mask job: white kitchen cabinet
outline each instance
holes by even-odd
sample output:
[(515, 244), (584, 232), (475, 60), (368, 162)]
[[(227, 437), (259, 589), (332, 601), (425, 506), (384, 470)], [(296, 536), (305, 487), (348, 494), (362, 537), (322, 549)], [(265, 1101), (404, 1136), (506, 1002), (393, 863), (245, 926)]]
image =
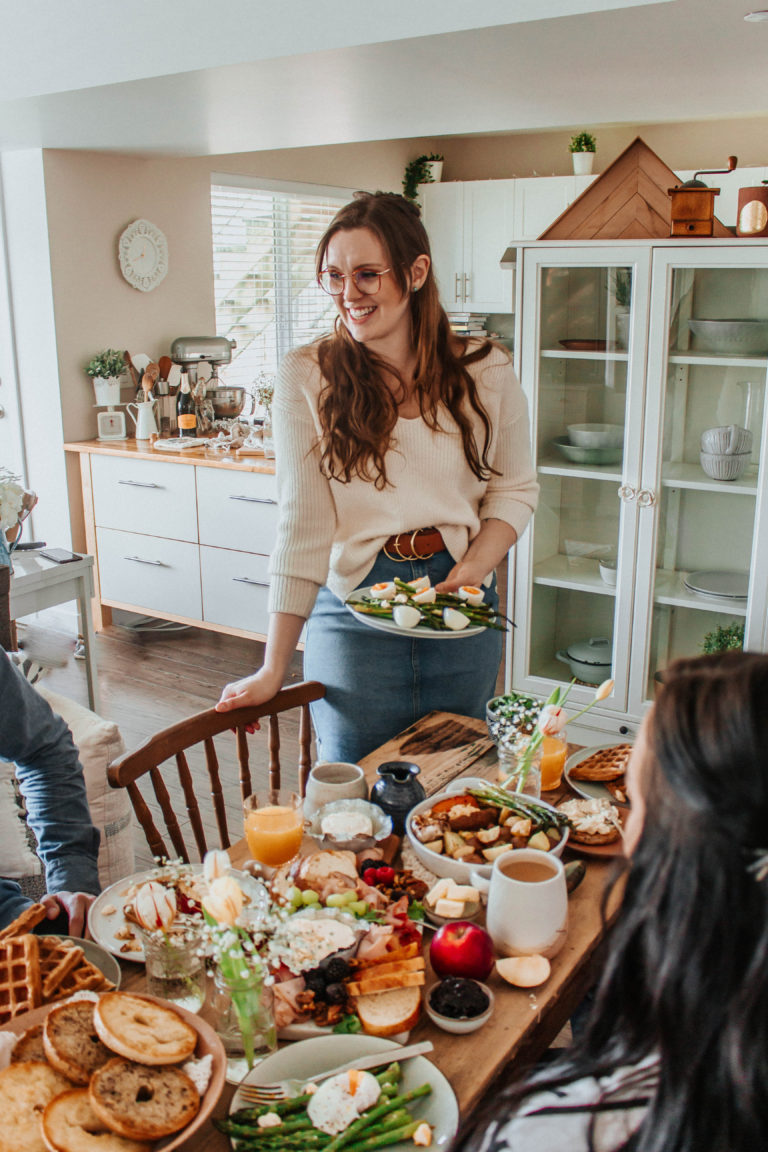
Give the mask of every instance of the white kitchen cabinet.
[[(718, 626), (745, 625), (745, 648), (768, 651), (768, 587), (761, 576), (768, 558), (768, 502), (765, 489), (767, 336), (758, 353), (740, 354), (707, 348), (689, 326), (689, 319), (768, 319), (768, 243), (759, 240), (659, 241), (640, 243), (538, 243), (518, 249), (519, 307), (516, 323), (517, 369), (529, 400), (542, 499), (531, 527), (516, 547), (515, 623), (509, 687), (543, 696), (572, 675), (558, 654), (586, 638), (607, 637), (612, 645), (613, 695), (586, 716), (570, 738), (585, 743), (633, 735), (654, 693), (657, 675), (675, 658), (700, 654), (704, 636)], [(732, 423), (749, 429), (754, 447), (745, 472), (734, 481), (711, 479), (699, 464), (700, 435), (705, 429)], [(620, 428), (620, 447), (604, 456), (574, 460), (567, 434), (569, 424), (604, 423)], [(604, 582), (599, 560), (617, 559), (616, 585)], [(587, 703), (594, 690), (576, 685), (570, 698), (572, 705)], [(630, 313), (617, 298), (617, 283), (631, 283)], [(725, 589), (716, 594), (713, 573), (727, 573)]]
[(149, 612), (158, 611), (175, 617), (200, 618), (202, 613), (199, 550), (196, 544), (137, 533), (97, 527), (99, 575), (102, 597)]
[(197, 499), (199, 534), (201, 544), (265, 555), (269, 555), (274, 545), (278, 518), (276, 478), (273, 474), (237, 472), (230, 472), (223, 469), (197, 468)]
[(244, 628), (255, 633), (266, 634), (268, 625), (268, 603), (269, 587), (268, 556), (250, 554), (233, 550), (201, 546), (200, 554), (203, 606), (203, 617), (205, 621), (231, 628)]
[(122, 457), (94, 456), (92, 463), (95, 523), (99, 526), (194, 542), (198, 540), (195, 488), (195, 470), (186, 466), (162, 461), (133, 460)]
[(465, 311), (504, 313), (513, 311), (513, 274), (500, 268), (500, 258), (514, 231), (514, 180), (490, 180), (424, 185), (421, 192), (425, 225), (429, 234), (434, 266), (443, 305), (448, 312)]

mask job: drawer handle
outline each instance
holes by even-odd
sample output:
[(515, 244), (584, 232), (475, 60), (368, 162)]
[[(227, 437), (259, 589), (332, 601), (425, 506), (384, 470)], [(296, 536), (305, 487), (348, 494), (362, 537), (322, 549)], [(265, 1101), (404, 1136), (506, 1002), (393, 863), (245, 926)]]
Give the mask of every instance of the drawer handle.
[(269, 498), (261, 498), (243, 495), (230, 495), (229, 499), (240, 501), (268, 504), (277, 504), (276, 500)]
[(118, 480), (118, 484), (122, 485), (131, 486), (154, 489), (159, 489), (163, 486), (155, 483), (141, 482), (133, 480)]
[(124, 559), (128, 561), (155, 566), (166, 567), (170, 566), (163, 562), (156, 560), (150, 560), (138, 557), (139, 556), (125, 556)]
[(255, 580), (247, 577), (236, 577), (231, 579), (235, 582), (239, 582), (262, 587), (269, 587), (269, 583), (267, 582)]

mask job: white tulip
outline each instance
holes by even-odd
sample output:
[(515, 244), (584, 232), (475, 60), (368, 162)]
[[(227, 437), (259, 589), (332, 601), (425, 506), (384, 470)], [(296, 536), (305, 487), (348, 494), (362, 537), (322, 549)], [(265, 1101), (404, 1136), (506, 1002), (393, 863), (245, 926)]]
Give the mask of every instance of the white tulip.
[(565, 727), (568, 721), (568, 717), (564, 709), (556, 705), (548, 704), (543, 707), (537, 722), (537, 726), (544, 735), (553, 736), (561, 732)]
[(174, 921), (177, 910), (176, 892), (155, 881), (151, 881), (144, 884), (138, 889), (134, 902), (134, 913), (140, 926), (150, 931), (162, 930), (166, 931)]
[(212, 881), (207, 895), (202, 902), (203, 907), (215, 921), (232, 926), (242, 911), (244, 899), (242, 891), (232, 876), (222, 876)]
[(614, 687), (614, 679), (610, 679), (603, 682), (596, 690), (594, 698), (594, 702), (600, 702), (608, 698), (612, 692)]
[(224, 850), (218, 850), (214, 849), (207, 852), (203, 861), (203, 875), (207, 884), (211, 884), (215, 880), (228, 874), (231, 865), (228, 853)]

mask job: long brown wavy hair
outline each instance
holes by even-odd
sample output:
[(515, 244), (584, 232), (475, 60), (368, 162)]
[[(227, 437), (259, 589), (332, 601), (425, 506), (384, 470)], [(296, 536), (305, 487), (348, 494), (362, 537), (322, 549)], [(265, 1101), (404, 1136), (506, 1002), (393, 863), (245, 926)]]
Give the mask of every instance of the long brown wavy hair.
[[(380, 240), (399, 290), (410, 298), (413, 345), (417, 355), (413, 382), (422, 418), (432, 430), (440, 431), (438, 410), (444, 404), (460, 431), (466, 460), (477, 479), (486, 480), (495, 472), (489, 461), (492, 427), (467, 366), (485, 357), (493, 346), (488, 341), (468, 352), (468, 341), (455, 338), (440, 300), (432, 267), (429, 241), (417, 206), (396, 193), (360, 193), (335, 216), (318, 245), (315, 264), (318, 275), (324, 267), (330, 239), (340, 231), (366, 228)], [(324, 381), (319, 398), (319, 413), (322, 429), (322, 464), (328, 476), (347, 483), (355, 476), (374, 483), (380, 489), (387, 485), (385, 461), (398, 415), (398, 403), (406, 394), (405, 380), (396, 372), (402, 391), (398, 398), (387, 385), (386, 376), (392, 377), (394, 368), (350, 335), (339, 316), (335, 317), (334, 332), (320, 340), (318, 348), (319, 365)], [(425, 282), (418, 291), (411, 292), (410, 271), (417, 256), (430, 255), (430, 265)], [(484, 430), (482, 447), (478, 446), (472, 426), (470, 409), (478, 416)]]

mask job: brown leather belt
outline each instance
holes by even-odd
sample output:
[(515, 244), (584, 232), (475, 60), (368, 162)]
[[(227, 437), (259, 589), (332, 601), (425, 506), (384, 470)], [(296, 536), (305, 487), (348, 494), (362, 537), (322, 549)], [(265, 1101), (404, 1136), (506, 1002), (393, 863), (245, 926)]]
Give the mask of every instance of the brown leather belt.
[(408, 532), (404, 532), (391, 536), (383, 546), (384, 553), (392, 560), (401, 561), (429, 558), (438, 552), (445, 550), (446, 546), (440, 531), (433, 527), (427, 527)]

